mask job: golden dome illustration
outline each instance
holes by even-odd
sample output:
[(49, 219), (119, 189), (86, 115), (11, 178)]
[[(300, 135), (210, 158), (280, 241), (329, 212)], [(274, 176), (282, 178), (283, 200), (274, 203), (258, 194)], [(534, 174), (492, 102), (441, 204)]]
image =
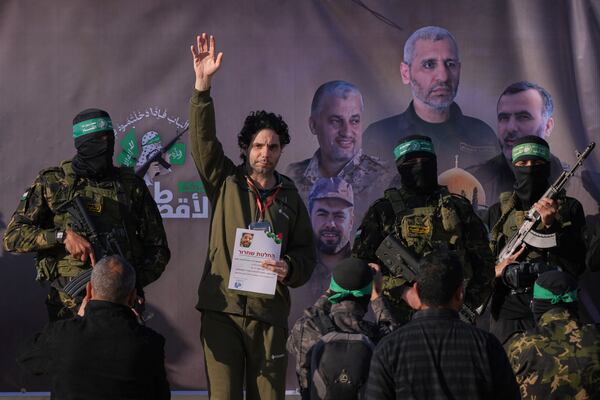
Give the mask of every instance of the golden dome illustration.
[(486, 204), (486, 196), (482, 185), (472, 174), (463, 169), (458, 167), (458, 154), (455, 157), (455, 167), (445, 171), (438, 176), (438, 183), (441, 185), (447, 186), (450, 192), (464, 196), (471, 201), (474, 208), (478, 208), (479, 205)]

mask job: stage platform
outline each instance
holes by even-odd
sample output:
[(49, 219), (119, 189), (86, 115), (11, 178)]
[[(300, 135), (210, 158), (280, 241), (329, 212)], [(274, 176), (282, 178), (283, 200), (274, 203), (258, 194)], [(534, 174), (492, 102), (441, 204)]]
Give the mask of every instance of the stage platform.
[[(50, 392), (27, 392), (23, 393), (15, 392), (0, 392), (0, 400), (18, 399), (19, 400), (46, 400), (50, 398)], [(172, 391), (172, 399), (181, 400), (203, 400), (208, 399), (208, 395), (206, 391)], [(293, 400), (300, 400), (300, 395), (293, 391), (286, 391), (286, 399)]]

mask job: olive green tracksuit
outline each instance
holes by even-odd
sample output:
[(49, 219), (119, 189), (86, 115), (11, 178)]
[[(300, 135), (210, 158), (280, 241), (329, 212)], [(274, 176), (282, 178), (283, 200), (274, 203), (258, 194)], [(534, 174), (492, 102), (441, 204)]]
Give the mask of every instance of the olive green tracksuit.
[(308, 213), (292, 181), (284, 176), (280, 176), (282, 186), (273, 203), (267, 210), (265, 220), (270, 221), (274, 233), (282, 235), (281, 255), (291, 268), (284, 283), (278, 282), (274, 298), (264, 298), (241, 295), (228, 289), (231, 260), (237, 228), (247, 228), (250, 223), (258, 219), (259, 212), (254, 194), (247, 184), (245, 165), (236, 166), (224, 153), (221, 145), (216, 136), (214, 108), (209, 91), (199, 92), (195, 90), (191, 100), (190, 121), (190, 132), (193, 156), (212, 208), (208, 254), (198, 292), (199, 296), (196, 308), (203, 312), (201, 335), (205, 356), (210, 396), (217, 399), (241, 399), (244, 374), (246, 378), (247, 399), (284, 398), (285, 387), (287, 320), (290, 308), (290, 298), (287, 286), (298, 287), (308, 281), (315, 264), (312, 230)]

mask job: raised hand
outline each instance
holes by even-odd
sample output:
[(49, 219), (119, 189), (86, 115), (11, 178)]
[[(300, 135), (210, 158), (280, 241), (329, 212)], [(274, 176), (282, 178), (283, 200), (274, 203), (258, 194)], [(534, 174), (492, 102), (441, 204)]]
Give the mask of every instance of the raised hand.
[(223, 55), (220, 51), (215, 58), (215, 39), (211, 34), (209, 39), (207, 39), (207, 34), (204, 33), (197, 36), (197, 47), (191, 44), (191, 51), (193, 58), (193, 62), (196, 79), (195, 88), (200, 91), (209, 90), (212, 76), (220, 67)]

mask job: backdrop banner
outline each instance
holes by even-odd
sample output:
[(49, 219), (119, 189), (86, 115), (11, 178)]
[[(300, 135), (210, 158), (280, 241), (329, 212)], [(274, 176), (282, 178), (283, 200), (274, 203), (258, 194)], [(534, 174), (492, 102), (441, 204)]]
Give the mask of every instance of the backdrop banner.
[[(4, 231), (22, 195), (41, 170), (73, 157), (72, 118), (81, 110), (93, 107), (109, 111), (116, 137), (114, 164), (138, 167), (189, 125), (189, 100), (195, 82), (190, 47), (198, 33), (212, 33), (224, 55), (222, 67), (213, 80), (212, 94), (216, 110), (217, 134), (229, 158), (241, 162), (236, 138), (246, 115), (255, 110), (268, 110), (282, 115), (290, 128), (291, 144), (285, 147), (277, 170), (293, 178), (306, 201), (321, 170), (320, 157), (347, 142), (333, 138), (333, 149), (324, 145), (309, 121), (313, 96), (322, 83), (341, 79), (358, 87), (364, 104), (347, 139), (361, 154), (347, 165), (358, 170), (334, 185), (345, 219), (331, 233), (330, 253), (348, 254), (356, 230), (370, 203), (398, 178), (393, 159), (394, 129), (386, 130), (390, 143), (383, 141), (369, 125), (405, 111), (413, 98), (410, 85), (403, 84), (400, 71), (404, 43), (413, 31), (428, 24), (444, 27), (455, 36), (460, 56), (460, 83), (455, 101), (464, 115), (479, 119), (487, 137), (470, 137), (461, 130), (437, 148), (440, 178), (451, 190), (468, 197), (481, 212), (498, 200), (493, 189), (472, 174), (472, 168), (498, 155), (496, 106), (501, 92), (512, 82), (527, 80), (543, 86), (554, 97), (554, 125), (549, 141), (551, 152), (566, 168), (591, 141), (600, 141), (600, 0), (517, 1), (423, 0), (418, 2), (379, 0), (300, 1), (234, 0), (54, 1), (10, 0), (0, 3), (0, 194), (0, 234)], [(162, 216), (173, 256), (163, 275), (146, 289), (147, 310), (154, 315), (147, 324), (166, 337), (166, 365), (172, 390), (203, 390), (207, 388), (200, 338), (200, 313), (194, 308), (207, 250), (211, 207), (191, 156), (188, 133), (184, 133), (164, 157), (171, 167), (153, 164), (144, 178)], [(32, 256), (0, 252), (0, 344), (0, 391), (49, 390), (49, 380), (27, 375), (16, 365), (15, 356), (23, 340), (42, 328), (47, 320), (44, 300), (47, 288), (36, 282)], [(591, 155), (569, 187), (568, 194), (580, 200), (591, 224), (599, 221), (600, 149)], [(328, 285), (328, 270), (321, 268), (305, 287), (293, 290), (289, 327)], [(588, 315), (600, 323), (600, 292), (587, 290), (584, 298)], [(297, 388), (293, 357), (289, 359), (287, 389)], [(600, 278), (588, 272), (581, 279), (584, 289), (599, 285)], [(311, 214), (314, 232), (320, 233), (319, 218)]]

